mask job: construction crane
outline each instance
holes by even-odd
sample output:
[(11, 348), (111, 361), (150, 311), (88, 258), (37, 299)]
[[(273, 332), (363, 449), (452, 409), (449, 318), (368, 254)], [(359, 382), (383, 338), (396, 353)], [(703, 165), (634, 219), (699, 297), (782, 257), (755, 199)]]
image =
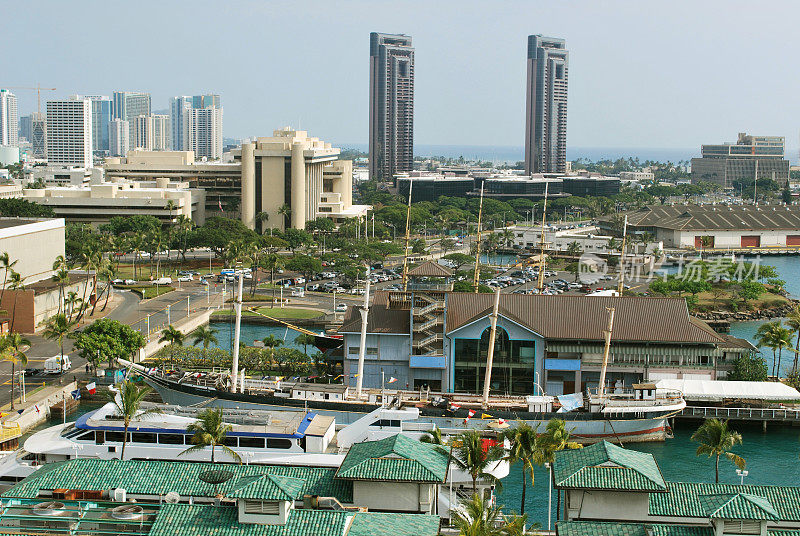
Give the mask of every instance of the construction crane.
[(37, 110), (40, 116), (41, 114), (41, 91), (54, 91), (58, 88), (50, 88), (42, 87), (38, 83), (36, 87), (16, 86), (6, 87), (6, 89), (23, 90), (35, 90), (37, 93)]

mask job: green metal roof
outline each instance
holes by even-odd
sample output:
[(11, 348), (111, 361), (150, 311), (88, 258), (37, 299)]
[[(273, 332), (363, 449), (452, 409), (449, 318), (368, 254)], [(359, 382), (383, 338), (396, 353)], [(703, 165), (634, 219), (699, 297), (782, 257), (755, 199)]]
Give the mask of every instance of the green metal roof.
[[(688, 517), (708, 517), (708, 500), (703, 500), (703, 496), (716, 495), (746, 495), (760, 499), (771, 506), (778, 519), (785, 521), (800, 521), (800, 487), (780, 486), (767, 486), (726, 484), (669, 482), (667, 493), (649, 494), (649, 514), (653, 516)], [(731, 513), (735, 512), (735, 506), (742, 504), (738, 501), (731, 505)]]
[(705, 527), (678, 525), (631, 523), (593, 522), (567, 522), (563, 521), (556, 524), (557, 536), (714, 536), (713, 527)]
[(352, 525), (346, 536), (375, 536), (380, 535), (403, 536), (435, 536), (439, 533), (440, 517), (432, 515), (417, 514), (371, 513), (356, 513)]
[(302, 466), (218, 464), (172, 461), (74, 459), (45, 465), (23, 481), (3, 493), (4, 497), (37, 498), (40, 490), (67, 489), (100, 490), (123, 488), (130, 494), (161, 495), (173, 491), (183, 496), (214, 496), (214, 487), (198, 479), (198, 473), (215, 469), (224, 469), (234, 473), (234, 478), (218, 486), (220, 493), (227, 494), (237, 487), (242, 477), (270, 475), (274, 477), (287, 477), (300, 480), (302, 484), (299, 494), (306, 494), (335, 497), (341, 502), (352, 503), (352, 482), (335, 478), (335, 468), (306, 467)]
[(398, 434), (391, 437), (376, 441), (357, 443), (352, 446), (336, 474), (337, 478), (356, 480), (431, 482), (445, 482), (450, 457), (435, 445), (421, 442), (403, 435)]
[(232, 491), (228, 493), (228, 497), (248, 499), (259, 499), (285, 501), (292, 501), (301, 498), (303, 493), (304, 481), (297, 478), (267, 474), (242, 477), (232, 484)]
[(726, 494), (706, 495), (699, 497), (700, 504), (705, 510), (707, 516), (711, 518), (730, 519), (763, 520), (778, 520), (779, 516), (769, 501), (765, 498), (742, 493)]
[(164, 504), (161, 509), (148, 536), (329, 536), (343, 536), (349, 518), (353, 513), (321, 510), (294, 510), (290, 511), (285, 525), (269, 525), (242, 523), (238, 521), (237, 511), (236, 507), (216, 507), (204, 505)]
[(581, 449), (557, 451), (553, 467), (555, 486), (562, 488), (610, 489), (625, 491), (649, 491), (664, 492), (667, 488), (659, 468), (651, 454), (630, 450), (603, 441)]

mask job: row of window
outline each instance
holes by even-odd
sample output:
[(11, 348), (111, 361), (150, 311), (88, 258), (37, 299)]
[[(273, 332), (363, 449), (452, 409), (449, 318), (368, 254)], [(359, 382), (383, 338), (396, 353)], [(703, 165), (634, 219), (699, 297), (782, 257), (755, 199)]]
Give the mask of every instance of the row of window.
[[(232, 447), (263, 449), (291, 449), (295, 443), (292, 439), (280, 438), (248, 437), (226, 436), (224, 442), (225, 446)], [(174, 445), (192, 445), (192, 435), (185, 434), (165, 433), (128, 432), (128, 442), (139, 443)], [(99, 445), (109, 442), (123, 442), (124, 432), (110, 431), (88, 431), (74, 438), (79, 441), (94, 442)]]

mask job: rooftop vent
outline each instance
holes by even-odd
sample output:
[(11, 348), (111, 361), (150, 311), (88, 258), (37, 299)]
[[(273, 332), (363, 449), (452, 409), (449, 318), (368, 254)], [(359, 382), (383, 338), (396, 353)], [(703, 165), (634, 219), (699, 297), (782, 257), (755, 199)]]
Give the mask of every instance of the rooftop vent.
[(169, 504), (175, 504), (179, 502), (180, 500), (180, 496), (177, 492), (171, 491), (166, 494), (165, 498), (165, 502)]
[(142, 507), (138, 505), (122, 505), (116, 507), (111, 510), (111, 515), (114, 519), (123, 520), (133, 520), (140, 519), (143, 515), (144, 511)]
[(32, 507), (33, 514), (41, 516), (55, 516), (62, 515), (65, 511), (65, 507), (64, 503), (55, 501), (48, 501), (46, 502), (39, 503)]

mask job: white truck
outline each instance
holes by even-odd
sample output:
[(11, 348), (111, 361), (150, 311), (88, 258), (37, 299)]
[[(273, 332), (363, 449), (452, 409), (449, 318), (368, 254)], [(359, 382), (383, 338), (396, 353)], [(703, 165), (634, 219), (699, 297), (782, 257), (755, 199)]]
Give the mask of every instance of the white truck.
[(44, 374), (59, 374), (67, 372), (71, 369), (71, 362), (69, 356), (63, 355), (57, 355), (45, 360), (44, 365)]

